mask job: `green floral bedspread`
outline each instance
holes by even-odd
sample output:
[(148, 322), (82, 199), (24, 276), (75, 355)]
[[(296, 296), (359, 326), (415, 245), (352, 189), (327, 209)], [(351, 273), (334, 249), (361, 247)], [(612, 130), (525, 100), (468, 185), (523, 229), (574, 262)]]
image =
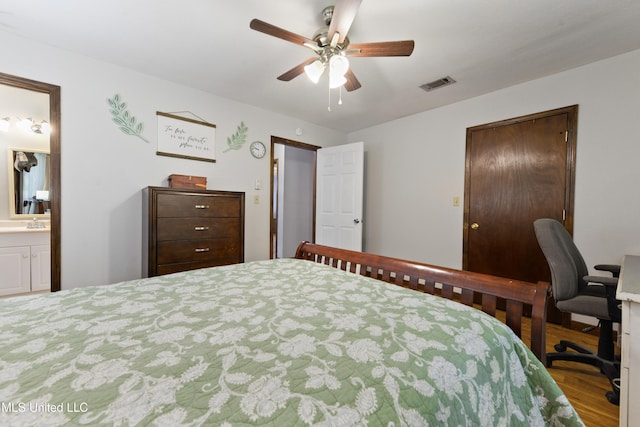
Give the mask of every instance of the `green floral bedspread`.
[(0, 300), (0, 425), (72, 425), (245, 426), (250, 425), (295, 426), (424, 426), (428, 425), (489, 426), (583, 425), (578, 416), (540, 362), (506, 326), (483, 313), (453, 302), (373, 280), (307, 261), (279, 260), (254, 262), (36, 296)]

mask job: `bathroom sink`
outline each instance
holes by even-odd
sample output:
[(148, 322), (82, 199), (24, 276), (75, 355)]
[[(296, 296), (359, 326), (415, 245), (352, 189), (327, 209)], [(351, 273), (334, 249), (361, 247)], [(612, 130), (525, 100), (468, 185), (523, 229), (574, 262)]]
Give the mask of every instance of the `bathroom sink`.
[(37, 220), (41, 228), (28, 228), (30, 224), (33, 224), (33, 220), (0, 220), (0, 233), (32, 232), (46, 232), (50, 231), (50, 222), (47, 220)]

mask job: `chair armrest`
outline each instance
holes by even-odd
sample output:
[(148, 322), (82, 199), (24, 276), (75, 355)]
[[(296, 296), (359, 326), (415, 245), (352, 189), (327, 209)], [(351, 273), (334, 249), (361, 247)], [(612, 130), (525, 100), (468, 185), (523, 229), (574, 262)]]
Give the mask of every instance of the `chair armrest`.
[(605, 271), (610, 272), (613, 276), (614, 277), (619, 277), (621, 266), (619, 265), (603, 264), (599, 264), (594, 266), (594, 269), (601, 271)]
[(589, 283), (601, 284), (605, 286), (606, 295), (609, 317), (611, 321), (619, 323), (621, 320), (621, 313), (620, 302), (616, 298), (616, 293), (618, 281), (618, 277), (589, 276), (584, 276), (582, 279)]
[(618, 278), (614, 277), (596, 276), (585, 276), (584, 275), (583, 280), (589, 283), (595, 283), (602, 284), (608, 287), (610, 286), (612, 287), (616, 287), (618, 283)]

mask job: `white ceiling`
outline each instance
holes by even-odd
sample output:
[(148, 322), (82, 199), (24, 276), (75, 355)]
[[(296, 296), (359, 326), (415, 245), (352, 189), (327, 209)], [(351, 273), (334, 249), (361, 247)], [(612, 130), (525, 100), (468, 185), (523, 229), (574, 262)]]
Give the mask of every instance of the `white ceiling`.
[[(309, 38), (322, 25), (320, 13), (333, 0), (186, 0), (178, 1), (136, 0), (41, 0), (17, 1), (0, 0), (0, 31), (5, 31), (242, 102), (335, 129), (349, 132), (486, 93), (640, 48), (640, 0), (400, 0), (396, 1), (364, 0), (348, 35), (352, 43), (415, 39), (415, 50), (411, 57), (373, 58), (351, 58), (351, 67), (362, 85), (362, 89), (342, 94), (343, 105), (337, 105), (338, 90), (331, 91), (332, 112), (328, 112), (329, 90), (326, 80), (314, 85), (303, 74), (290, 82), (277, 81), (276, 77), (314, 54), (309, 49), (251, 30), (248, 22), (256, 18)], [(418, 86), (448, 75), (458, 83), (428, 93)]]

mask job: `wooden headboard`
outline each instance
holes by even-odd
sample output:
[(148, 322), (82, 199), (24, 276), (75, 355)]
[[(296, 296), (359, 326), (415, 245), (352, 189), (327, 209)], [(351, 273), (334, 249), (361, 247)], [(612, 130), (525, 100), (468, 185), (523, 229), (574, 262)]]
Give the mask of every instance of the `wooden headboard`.
[(335, 248), (306, 242), (302, 242), (297, 249), (295, 258), (302, 259), (324, 264), (347, 271), (427, 293), (458, 301), (469, 306), (474, 306), (474, 301), (479, 301), (482, 311), (496, 318), (497, 298), (506, 300), (505, 322), (520, 338), (525, 305), (531, 306), (531, 335), (530, 348), (539, 360), (545, 363), (546, 329), (546, 311), (549, 294), (549, 284), (545, 282), (531, 283), (471, 272), (452, 269), (371, 254)]

